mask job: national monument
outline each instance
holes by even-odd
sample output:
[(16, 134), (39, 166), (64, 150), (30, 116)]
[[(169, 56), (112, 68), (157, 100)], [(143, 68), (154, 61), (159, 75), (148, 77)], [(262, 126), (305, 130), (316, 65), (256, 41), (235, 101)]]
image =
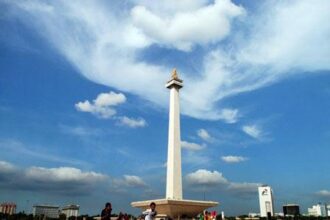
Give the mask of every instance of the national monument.
[(183, 86), (183, 81), (178, 76), (175, 68), (172, 73), (171, 79), (167, 82), (166, 86), (170, 91), (169, 121), (168, 140), (167, 174), (166, 189), (166, 198), (134, 202), (131, 203), (132, 206), (144, 210), (148, 208), (151, 202), (155, 202), (157, 206), (156, 209), (158, 213), (157, 218), (166, 218), (179, 219), (184, 216), (189, 217), (195, 217), (204, 210), (211, 207), (217, 206), (219, 202), (207, 201), (187, 200), (183, 199), (182, 190), (181, 156), (181, 148), (180, 125), (180, 112), (179, 91)]

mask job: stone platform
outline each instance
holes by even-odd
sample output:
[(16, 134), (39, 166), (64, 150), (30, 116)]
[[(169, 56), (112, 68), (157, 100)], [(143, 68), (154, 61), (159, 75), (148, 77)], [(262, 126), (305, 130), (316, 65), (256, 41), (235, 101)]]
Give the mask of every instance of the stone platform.
[(133, 202), (131, 204), (132, 206), (137, 208), (141, 208), (142, 210), (143, 211), (149, 208), (149, 204), (152, 202), (156, 202), (156, 209), (159, 216), (175, 219), (179, 219), (183, 216), (189, 217), (191, 218), (195, 217), (204, 210), (208, 208), (213, 207), (218, 205), (218, 202), (208, 201), (185, 200), (163, 199), (156, 199), (158, 200), (153, 200)]

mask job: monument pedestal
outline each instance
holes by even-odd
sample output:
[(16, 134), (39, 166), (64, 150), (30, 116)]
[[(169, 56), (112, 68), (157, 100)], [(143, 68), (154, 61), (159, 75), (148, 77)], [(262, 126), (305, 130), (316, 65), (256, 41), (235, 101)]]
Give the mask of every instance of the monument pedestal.
[(142, 210), (143, 211), (149, 208), (149, 204), (152, 202), (156, 202), (156, 209), (158, 213), (157, 217), (158, 216), (164, 217), (165, 216), (168, 218), (175, 219), (179, 219), (184, 216), (189, 218), (193, 218), (204, 211), (205, 209), (216, 206), (219, 204), (216, 202), (208, 201), (186, 200), (163, 199), (158, 199), (156, 200), (142, 201), (136, 202), (132, 202), (131, 204), (132, 206), (137, 208), (141, 208)]

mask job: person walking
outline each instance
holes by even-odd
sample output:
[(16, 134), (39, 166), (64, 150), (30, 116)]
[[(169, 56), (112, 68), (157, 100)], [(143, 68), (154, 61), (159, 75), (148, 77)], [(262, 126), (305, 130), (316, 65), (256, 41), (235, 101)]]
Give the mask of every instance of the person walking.
[(107, 202), (105, 205), (105, 208), (102, 210), (101, 215), (101, 220), (111, 220), (111, 217), (112, 207), (111, 203)]
[(149, 206), (150, 208), (143, 212), (142, 214), (145, 215), (145, 220), (153, 220), (154, 218), (157, 214), (156, 208), (156, 204), (153, 202), (151, 202)]

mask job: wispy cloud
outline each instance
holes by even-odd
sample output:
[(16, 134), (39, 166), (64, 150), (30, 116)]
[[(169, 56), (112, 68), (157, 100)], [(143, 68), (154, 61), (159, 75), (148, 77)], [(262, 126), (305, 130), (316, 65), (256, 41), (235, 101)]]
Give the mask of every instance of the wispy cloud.
[(121, 178), (113, 178), (111, 181), (110, 191), (123, 193), (127, 193), (129, 188), (143, 188), (147, 190), (149, 189), (148, 186), (141, 177), (133, 175), (123, 175), (123, 177)]
[(124, 175), (124, 178), (123, 179), (125, 184), (130, 187), (145, 187), (147, 184), (143, 181), (141, 177), (136, 176), (132, 175)]
[(15, 167), (14, 165), (5, 161), (0, 161), (0, 172), (3, 173), (9, 173), (14, 172), (16, 168)]
[[(167, 107), (166, 91), (161, 89), (169, 74), (170, 67), (166, 64), (143, 59), (140, 55), (147, 51), (150, 45), (155, 45), (161, 51), (164, 45), (173, 49), (186, 51), (187, 55), (194, 55), (194, 49), (197, 44), (205, 50), (200, 54), (202, 61), (197, 75), (188, 70), (181, 74), (186, 86), (182, 92), (182, 108), (183, 114), (202, 119), (221, 119), (232, 124), (238, 120), (235, 111), (224, 111), (226, 106), (219, 107), (219, 101), (240, 93), (252, 91), (272, 84), (289, 77), (303, 73), (307, 74), (322, 70), (330, 70), (330, 48), (329, 37), (330, 4), (328, 0), (272, 1), (263, 3), (252, 13), (246, 15), (244, 20), (236, 19), (243, 16), (245, 9), (231, 1), (226, 1), (199, 1), (190, 5), (183, 3), (178, 4), (162, 3), (143, 4), (140, 0), (128, 5), (123, 9), (113, 8), (99, 1), (86, 2), (79, 4), (74, 1), (33, 2), (29, 1), (6, 1), (10, 15), (20, 19), (24, 24), (33, 28), (89, 80), (127, 92), (132, 93), (163, 107)], [(116, 114), (112, 108), (98, 108), (93, 102), (80, 102), (77, 108), (106, 118)], [(238, 29), (232, 27), (234, 22), (239, 22), (245, 33)], [(221, 43), (225, 37), (231, 46), (226, 47)], [(145, 92), (145, 85), (148, 85), (148, 92)]]
[(229, 109), (225, 108), (220, 111), (219, 116), (218, 114), (219, 119), (221, 119), (230, 124), (236, 123), (238, 121), (239, 115), (239, 110), (237, 109)]
[(181, 147), (184, 149), (192, 151), (198, 151), (203, 149), (207, 146), (204, 145), (201, 145), (196, 143), (184, 141), (181, 141)]
[(60, 124), (59, 127), (61, 131), (62, 132), (66, 134), (82, 137), (98, 136), (102, 134), (103, 132), (99, 129), (88, 127), (78, 125), (76, 126), (72, 126)]
[(118, 148), (117, 147), (116, 152), (123, 156), (127, 157), (131, 157), (132, 155), (127, 149), (123, 148)]
[(197, 131), (197, 135), (202, 139), (205, 141), (211, 142), (213, 140), (213, 136), (212, 138), (211, 135), (207, 132), (208, 131), (204, 129), (200, 129), (198, 130)]
[(196, 151), (188, 150), (183, 152), (182, 161), (184, 164), (188, 164), (194, 167), (198, 167), (203, 166), (205, 167), (211, 164), (211, 159), (207, 154), (206, 156), (204, 151)]
[(320, 197), (327, 198), (329, 199), (330, 197), (330, 191), (328, 190), (321, 190), (315, 193), (315, 194)]
[(31, 158), (38, 159), (44, 161), (48, 161), (60, 163), (64, 164), (77, 165), (82, 166), (80, 165), (85, 165), (88, 163), (87, 162), (79, 160), (72, 158), (66, 158), (65, 156), (61, 155), (50, 154), (49, 152), (45, 152), (45, 148), (33, 146), (28, 146), (21, 142), (17, 140), (9, 139), (0, 139), (0, 149), (12, 152), (15, 154), (23, 155), (27, 157), (27, 158)]
[(136, 118), (138, 119), (132, 118), (128, 118), (130, 117), (123, 116), (118, 118), (119, 122), (120, 125), (127, 126), (131, 128), (134, 128), (143, 127), (147, 126), (147, 122), (142, 118)]
[(242, 127), (243, 132), (252, 137), (256, 139), (260, 139), (262, 136), (262, 130), (256, 125), (246, 125)]
[(226, 156), (222, 156), (221, 158), (224, 162), (229, 163), (238, 163), (243, 162), (247, 160), (248, 160), (248, 158), (240, 156), (235, 156), (230, 155)]
[(228, 186), (228, 190), (235, 193), (236, 194), (240, 194), (238, 195), (243, 196), (256, 195), (257, 191), (258, 191), (258, 187), (262, 185), (261, 183), (254, 183), (242, 182), (244, 183), (231, 182)]

